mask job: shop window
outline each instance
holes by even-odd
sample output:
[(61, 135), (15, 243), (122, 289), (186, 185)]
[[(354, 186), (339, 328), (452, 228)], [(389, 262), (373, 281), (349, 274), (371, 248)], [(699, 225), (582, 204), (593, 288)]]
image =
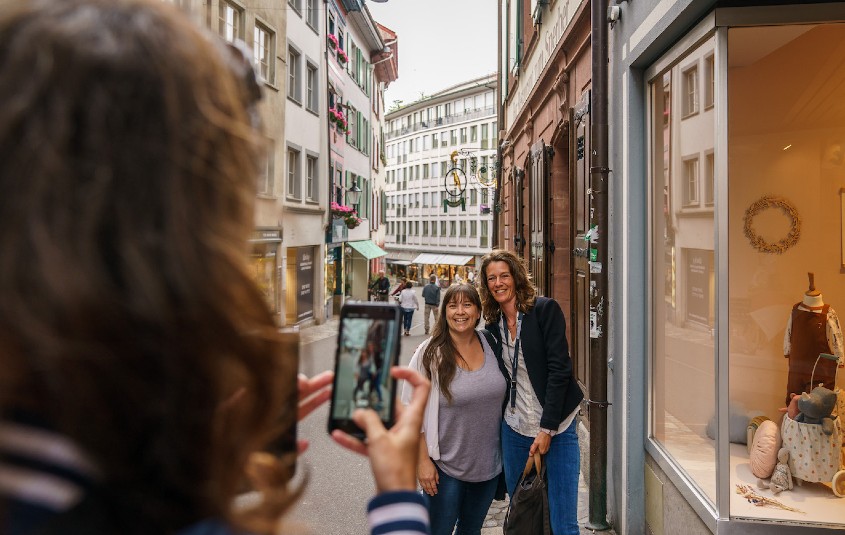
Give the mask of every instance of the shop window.
[[(845, 98), (841, 69), (833, 68), (845, 47), (845, 24), (820, 24), (732, 28), (728, 30), (727, 129), (728, 222), (729, 372), (731, 414), (758, 415), (773, 421), (790, 456), (789, 467), (795, 482), (793, 488), (773, 496), (769, 490), (755, 490), (803, 513), (751, 506), (739, 495), (731, 495), (731, 516), (799, 523), (804, 530), (822, 525), (842, 534), (845, 523), (845, 499), (835, 499), (832, 486), (845, 495), (845, 450), (835, 448), (845, 437), (842, 423), (845, 401), (840, 391), (839, 423), (828, 436), (815, 425), (800, 424), (779, 412), (792, 392), (809, 391), (820, 383), (832, 390), (845, 387), (841, 330), (836, 314), (845, 311), (845, 282), (841, 252), (843, 224), (839, 191), (845, 186), (845, 124), (839, 111)], [(730, 486), (756, 483), (745, 444), (730, 443)], [(818, 359), (820, 353), (833, 355), (836, 360)], [(815, 291), (811, 290), (808, 273), (812, 272)], [(800, 220), (800, 234), (793, 233)]]
[[(688, 114), (696, 101), (697, 72), (695, 67), (683, 70), (679, 63), (673, 63), (649, 79), (651, 125), (650, 164), (653, 197), (652, 226), (652, 322), (650, 436), (694, 483), (711, 502), (716, 502), (716, 445), (706, 431), (716, 414), (716, 347), (714, 342), (715, 278), (714, 274), (715, 224), (713, 212), (689, 211), (683, 208), (700, 203), (699, 155), (714, 152), (715, 126), (715, 108), (691, 118)], [(684, 62), (698, 62), (705, 54), (713, 54), (715, 39), (711, 38), (686, 54)], [(682, 95), (683, 104), (680, 115), (671, 107), (671, 94)]]

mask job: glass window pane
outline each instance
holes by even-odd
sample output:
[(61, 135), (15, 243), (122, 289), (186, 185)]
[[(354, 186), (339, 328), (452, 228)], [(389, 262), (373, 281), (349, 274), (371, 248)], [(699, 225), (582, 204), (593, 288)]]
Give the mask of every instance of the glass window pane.
[[(779, 502), (807, 513), (801, 514), (750, 505), (741, 496), (731, 495), (730, 515), (837, 525), (845, 526), (845, 500), (835, 498), (830, 486), (836, 470), (845, 468), (845, 451), (832, 446), (830, 438), (845, 438), (842, 426), (826, 436), (815, 424), (798, 424), (778, 411), (793, 392), (799, 394), (818, 385), (845, 387), (845, 372), (835, 360), (817, 359), (820, 353), (832, 354), (842, 364), (841, 323), (832, 319), (845, 308), (845, 285), (843, 281), (843, 199), (840, 192), (845, 185), (845, 77), (839, 63), (845, 50), (845, 24), (824, 24), (733, 28), (728, 31), (728, 163), (729, 371), (731, 411), (763, 415), (776, 423), (789, 453), (792, 476), (805, 482), (775, 496)], [(749, 457), (744, 445), (731, 444), (731, 485), (750, 482)], [(812, 273), (815, 290), (811, 290), (808, 273)], [(770, 490), (756, 490), (760, 494), (771, 497)], [(793, 233), (800, 219), (800, 234)], [(795, 439), (800, 432), (805, 441)]]
[(692, 116), (692, 103), (696, 102), (698, 65), (715, 49), (712, 37), (650, 82), (651, 114), (651, 177), (653, 185), (653, 271), (652, 275), (653, 329), (651, 435), (713, 502), (716, 494), (716, 461), (715, 442), (708, 436), (707, 428), (715, 413), (715, 328), (714, 214), (712, 206), (704, 209), (700, 206), (701, 193), (700, 164), (714, 150), (715, 128), (715, 106)]

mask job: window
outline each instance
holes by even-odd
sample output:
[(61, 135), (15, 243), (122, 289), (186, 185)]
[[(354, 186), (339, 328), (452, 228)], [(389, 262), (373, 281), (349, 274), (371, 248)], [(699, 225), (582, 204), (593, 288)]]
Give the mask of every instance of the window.
[(422, 179), (428, 179), (429, 177), (429, 165), (427, 164), (423, 164), (422, 167)]
[(474, 207), (477, 203), (477, 190), (473, 189), (470, 192), (470, 200), (469, 204)]
[(439, 176), (445, 177), (448, 170), (448, 163), (447, 161), (444, 161), (440, 162), (440, 174)]
[(292, 147), (288, 147), (287, 154), (287, 171), (288, 175), (287, 186), (287, 197), (294, 199), (301, 199), (300, 161), (300, 152)]
[(682, 92), (683, 98), (683, 105), (682, 110), (683, 116), (688, 116), (698, 112), (698, 70), (696, 66), (684, 71), (682, 76), (683, 84)]
[(488, 124), (481, 124), (481, 149), (487, 149), (489, 141), (488, 140)]
[(466, 237), (467, 233), (467, 227), (466, 223), (468, 223), (464, 220), (460, 220), (460, 232), (459, 236), (464, 237)]
[(440, 221), (440, 235), (442, 236), (446, 236), (446, 226), (447, 222), (445, 221)]
[(481, 192), (481, 204), (488, 204), (488, 189), (482, 189)]
[(714, 106), (715, 90), (715, 66), (714, 55), (709, 55), (705, 60), (705, 84), (704, 105), (705, 109)]
[(288, 97), (299, 103), (301, 100), (301, 90), (300, 86), (301, 72), (301, 56), (298, 51), (289, 46), (288, 53)]
[(274, 84), (275, 48), (275, 33), (261, 23), (256, 21), (254, 29), (254, 37), (253, 50), (254, 60), (259, 74), (263, 80), (271, 84)]
[(684, 206), (697, 206), (699, 203), (699, 189), (698, 158), (691, 158), (683, 161), (684, 193)]
[(449, 224), (449, 236), (451, 237), (455, 237), (456, 235), (456, 222), (454, 221), (450, 221)]
[(311, 28), (316, 30), (318, 26), (319, 22), (319, 0), (306, 0), (307, 2), (306, 22)]
[(218, 10), (218, 33), (229, 42), (232, 42), (243, 37), (243, 11), (233, 3), (226, 0), (220, 0)]
[(301, 9), (301, 4), (302, 0), (288, 0), (289, 5), (298, 13), (301, 13), (302, 7)]
[(429, 234), (429, 222), (427, 221), (423, 221), (423, 236), (428, 236)]
[(318, 176), (318, 162), (317, 157), (310, 155), (306, 156), (306, 187), (305, 189), (306, 199), (310, 201), (318, 201), (318, 196), (317, 182)]
[(307, 109), (316, 113), (319, 111), (319, 84), (317, 67), (310, 63), (307, 64), (306, 85), (306, 105)]
[(427, 208), (429, 205), (429, 193), (427, 192), (423, 192), (422, 202), (422, 206)]
[(457, 139), (457, 130), (453, 129), (451, 130), (450, 131), (450, 145), (455, 147), (458, 143)]
[(488, 241), (488, 221), (484, 220), (481, 222), (480, 241), (479, 245), (482, 247), (487, 247)]
[(264, 164), (262, 165), (257, 178), (257, 193), (264, 195), (273, 195), (274, 162), (275, 156), (274, 141), (268, 138), (266, 141), (266, 151)]
[(469, 236), (473, 238), (476, 237), (477, 231), (477, 221), (471, 219), (470, 224), (470, 232)]
[(465, 128), (460, 128), (460, 143), (462, 144), (466, 144), (467, 142), (467, 128), (463, 127)]
[(439, 167), (438, 163), (435, 162), (430, 164), (431, 172), (431, 177), (433, 178), (437, 178), (440, 176), (438, 172), (438, 167)]
[(473, 143), (477, 142), (478, 138), (478, 127), (479, 126), (475, 125), (470, 127), (470, 142)]
[[(651, 191), (651, 266), (650, 278), (651, 308), (648, 313), (651, 342), (649, 386), (649, 437), (663, 448), (668, 456), (680, 465), (708, 499), (716, 500), (716, 445), (705, 434), (707, 423), (716, 411), (716, 360), (714, 311), (716, 307), (714, 249), (715, 220), (712, 212), (685, 214), (684, 207), (698, 207), (701, 201), (700, 156), (714, 152), (715, 113), (702, 114), (691, 121), (682, 119), (697, 110), (697, 67), (687, 68), (675, 62), (649, 78), (649, 114), (652, 118), (650, 131)], [(684, 59), (696, 64), (714, 49), (716, 39), (712, 37), (693, 49), (684, 51)], [(678, 389), (678, 377), (688, 386)], [(692, 396), (697, 400), (695, 404), (685, 403)]]
[(705, 189), (704, 196), (704, 201), (706, 205), (712, 206), (714, 203), (714, 190), (715, 168), (714, 154), (711, 152), (705, 156), (705, 176), (704, 185)]
[(437, 237), (438, 235), (437, 222), (432, 222), (431, 225), (431, 236), (433, 237)]
[(358, 148), (358, 112), (350, 106), (347, 106), (347, 116), (348, 126), (347, 143), (353, 147)]
[(497, 143), (498, 139), (498, 132), (496, 122), (492, 122), (491, 124), (490, 122), (491, 132), (491, 138), (492, 142), (491, 144), (491, 148), (496, 148)]

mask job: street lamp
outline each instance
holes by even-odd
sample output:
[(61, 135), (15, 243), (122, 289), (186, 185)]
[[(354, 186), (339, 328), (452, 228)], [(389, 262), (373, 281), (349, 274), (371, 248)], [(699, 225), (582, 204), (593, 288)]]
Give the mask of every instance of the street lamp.
[(347, 189), (346, 197), (348, 205), (359, 205), (360, 199), (362, 192), (361, 188), (355, 182), (351, 187)]

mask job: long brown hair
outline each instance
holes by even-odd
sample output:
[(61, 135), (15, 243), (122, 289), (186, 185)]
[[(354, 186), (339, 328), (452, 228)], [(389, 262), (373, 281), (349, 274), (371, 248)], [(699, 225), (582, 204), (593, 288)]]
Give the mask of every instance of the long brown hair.
[(509, 270), (513, 279), (516, 298), (516, 307), (521, 312), (526, 313), (533, 308), (537, 293), (531, 277), (523, 259), (508, 250), (493, 250), (482, 258), (480, 270), (480, 279), (477, 284), (482, 304), (483, 317), (487, 323), (494, 323), (498, 321), (501, 313), (499, 305), (489, 290), (487, 283), (487, 275), (486, 271), (491, 262), (504, 262), (509, 266)]
[[(288, 406), (280, 423), (279, 409), (288, 398), (296, 363), (282, 352), (276, 325), (248, 271), (246, 244), (252, 225), (260, 137), (251, 124), (244, 87), (233, 73), (217, 41), (170, 6), (151, 0), (0, 1), (0, 221), (0, 411), (25, 409), (79, 444), (97, 464), (105, 488), (119, 501), (120, 533), (152, 532), (169, 531), (206, 516), (223, 517), (267, 534), (292, 499), (282, 485), (255, 511), (235, 519), (230, 501), (241, 487), (247, 455), (267, 444), (275, 431), (294, 421), (296, 409)], [(242, 388), (247, 393), (229, 407), (225, 401)]]
[[(465, 283), (451, 286), (445, 292), (432, 333), (431, 339), (423, 354), (422, 363), (428, 379), (432, 379), (431, 369), (436, 365), (439, 388), (450, 405), (453, 398), (449, 387), (455, 375), (460, 356), (451, 338), (446, 317), (447, 305), (454, 301), (465, 300), (472, 302), (481, 312), (481, 302), (478, 292), (474, 286)], [(474, 327), (478, 326), (480, 319), (479, 315), (479, 319)]]

